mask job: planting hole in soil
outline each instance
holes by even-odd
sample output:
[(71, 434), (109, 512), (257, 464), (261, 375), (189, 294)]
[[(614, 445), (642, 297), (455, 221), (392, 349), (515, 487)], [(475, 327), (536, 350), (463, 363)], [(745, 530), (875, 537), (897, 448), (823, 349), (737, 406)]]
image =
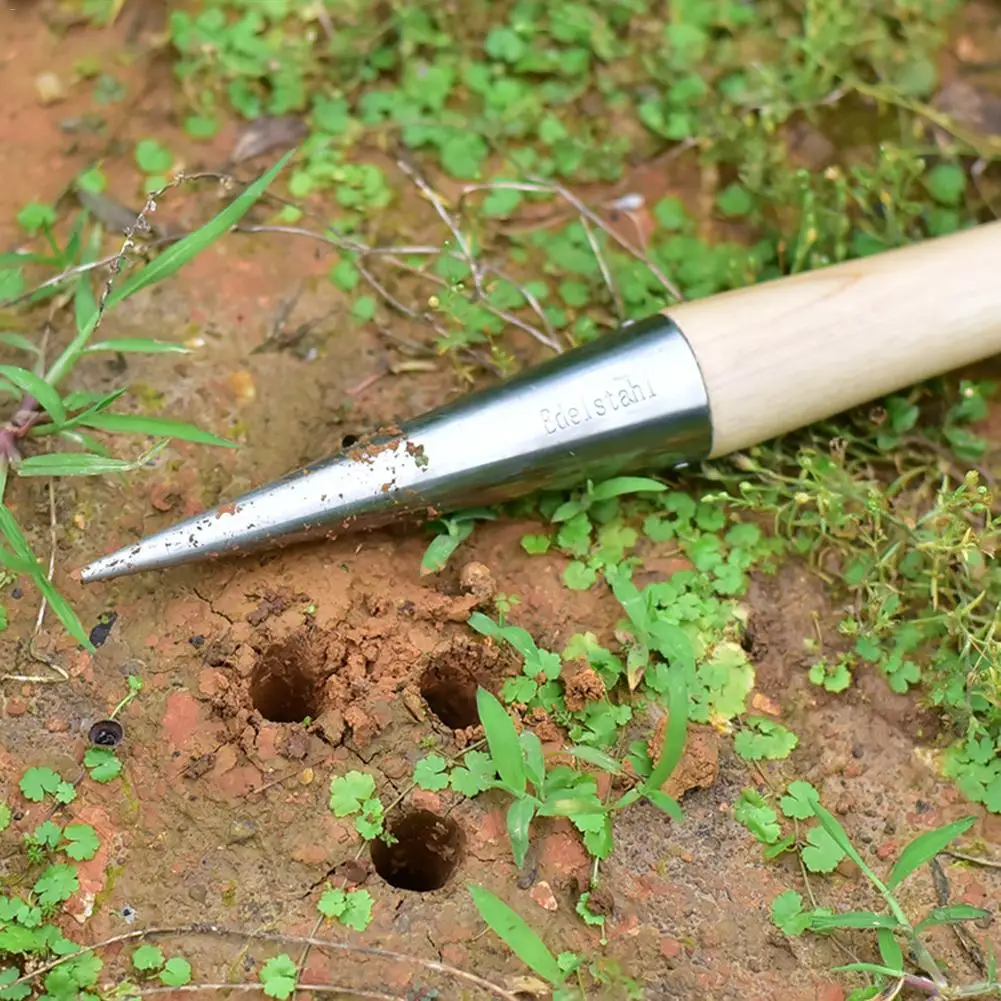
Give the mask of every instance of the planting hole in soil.
[(300, 723), (308, 717), (316, 717), (320, 710), (317, 680), (313, 665), (308, 658), (312, 648), (300, 637), (294, 637), (264, 649), (249, 681), (252, 705), (266, 720), (278, 723)]
[(443, 888), (456, 870), (461, 860), (463, 840), (461, 828), (455, 821), (426, 810), (417, 810), (406, 813), (386, 826), (396, 843), (388, 844), (381, 840), (373, 841), (370, 849), (372, 861), (378, 875), (393, 887), (418, 892), (429, 892)]
[(479, 686), (491, 691), (496, 691), (497, 679), (504, 674), (503, 654), (495, 647), (489, 647), (476, 642), (460, 641), (430, 656), (420, 678), (420, 692), (430, 711), (443, 724), (453, 730), (461, 730), (477, 725), (479, 721), (476, 698)]
[(432, 660), (421, 676), (420, 691), (430, 710), (445, 726), (455, 730), (460, 730), (475, 725), (478, 721), (476, 699), (477, 681), (470, 673), (456, 673), (454, 662), (455, 658), (449, 655)]
[(88, 735), (91, 743), (96, 746), (113, 748), (119, 745), (124, 737), (124, 729), (121, 723), (112, 719), (105, 719), (92, 724)]

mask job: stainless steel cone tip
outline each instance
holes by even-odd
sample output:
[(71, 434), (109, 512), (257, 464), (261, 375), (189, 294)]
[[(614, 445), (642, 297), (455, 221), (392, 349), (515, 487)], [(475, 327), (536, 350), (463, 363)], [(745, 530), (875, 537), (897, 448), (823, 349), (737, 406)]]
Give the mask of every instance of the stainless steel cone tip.
[(707, 392), (695, 356), (679, 329), (665, 316), (657, 314), (556, 357), (516, 377), (425, 414), (399, 428), (384, 428), (334, 455), (93, 562), (81, 571), (82, 581), (91, 582), (228, 554), (245, 553), (310, 538), (385, 525), (399, 518), (418, 515), (434, 516), (508, 500), (544, 489), (560, 489), (636, 469), (678, 468), (703, 459), (712, 451), (712, 425)]

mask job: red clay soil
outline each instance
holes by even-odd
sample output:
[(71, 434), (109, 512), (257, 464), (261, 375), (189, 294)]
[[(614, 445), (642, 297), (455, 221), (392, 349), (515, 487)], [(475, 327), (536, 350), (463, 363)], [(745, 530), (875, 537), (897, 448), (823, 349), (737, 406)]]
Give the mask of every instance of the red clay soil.
[[(41, 763), (77, 776), (88, 728), (124, 695), (127, 675), (140, 674), (147, 687), (125, 711), (124, 778), (108, 787), (86, 782), (71, 814), (98, 828), (103, 848), (82, 870), (73, 936), (89, 943), (138, 927), (208, 922), (246, 930), (309, 934), (324, 881), (367, 887), (375, 899), (374, 921), (363, 935), (328, 926), (325, 935), (443, 961), (511, 986), (526, 971), (479, 919), (466, 887), (481, 882), (515, 907), (554, 948), (610, 958), (646, 988), (646, 998), (840, 1001), (845, 991), (829, 968), (849, 960), (828, 941), (786, 938), (769, 922), (768, 904), (781, 891), (803, 885), (794, 859), (769, 862), (731, 813), (741, 788), (761, 781), (712, 728), (695, 731), (677, 786), (688, 820), (679, 826), (651, 807), (634, 806), (615, 824), (616, 851), (603, 868), (599, 905), (607, 914), (607, 947), (573, 910), (590, 874), (589, 859), (567, 823), (540, 824), (522, 870), (513, 866), (499, 793), (475, 799), (408, 790), (414, 766), (431, 737), (449, 755), (469, 742), (475, 684), (492, 686), (518, 666), (463, 624), (471, 611), (498, 592), (521, 598), (510, 616), (550, 649), (586, 629), (609, 641), (618, 610), (607, 592), (570, 593), (561, 583), (562, 557), (523, 555), (518, 539), (536, 526), (506, 523), (481, 527), (444, 574), (420, 576), (424, 536), (397, 531), (306, 546), (271, 555), (81, 587), (69, 572), (93, 557), (329, 452), (347, 435), (413, 416), (465, 387), (449, 369), (380, 378), (394, 349), (374, 331), (342, 326), (345, 305), (322, 279), (331, 264), (306, 243), (231, 237), (159, 291), (130, 302), (110, 317), (103, 333), (201, 337), (205, 346), (189, 358), (129, 359), (125, 373), (93, 361), (79, 375), (89, 389), (129, 382), (171, 414), (242, 441), (239, 451), (173, 445), (152, 468), (124, 482), (55, 480), (56, 580), (90, 626), (117, 615), (94, 656), (79, 653), (48, 616), (36, 647), (69, 670), (66, 684), (3, 681), (0, 723), (0, 797), (17, 806), (14, 836), (33, 829), (48, 808), (22, 801), (16, 787), (24, 768)], [(829, 696), (806, 682), (801, 639), (837, 617), (813, 576), (791, 568), (756, 583), (749, 600), (757, 681), (756, 705), (779, 716), (801, 736), (797, 751), (763, 778), (775, 785), (796, 776), (814, 782), (873, 865), (881, 866), (913, 835), (970, 811), (952, 787), (937, 780), (923, 756), (926, 723), (908, 699), (890, 694), (880, 678), (863, 676), (845, 696)], [(26, 201), (51, 199), (98, 148), (98, 141), (65, 134), (58, 123), (84, 111), (83, 98), (40, 108), (31, 82), (38, 73), (86, 55), (111, 58), (120, 42), (115, 34), (86, 33), (52, 43), (31, 12), (4, 15), (0, 54), (6, 60), (0, 118), (0, 243), (14, 243), (10, 220)], [(432, 889), (396, 888), (380, 875), (348, 819), (336, 820), (327, 806), (330, 776), (354, 768), (372, 772), (395, 819), (410, 816), (425, 854), (413, 864)], [(444, 999), (472, 996), (468, 989), (384, 960), (350, 960), (313, 951), (303, 979), (391, 991), (437, 982)], [(203, 936), (176, 943), (202, 981), (248, 979), (275, 947)], [(329, 315), (316, 359), (250, 352), (264, 340), (282, 299), (305, 284), (293, 323)], [(183, 152), (187, 147), (170, 114), (172, 91), (164, 85), (115, 115), (119, 138), (156, 135)], [(6, 673), (47, 675), (28, 648), (38, 608), (36, 593), (26, 584), (1, 642)], [(50, 551), (47, 484), (13, 480), (7, 498), (41, 554)], [(1001, 872), (945, 863), (952, 903), (1001, 900)], [(844, 862), (830, 879), (813, 880), (814, 890), (829, 907), (871, 907), (872, 895), (855, 866)], [(966, 952), (943, 930), (937, 950), (958, 980), (976, 976)], [(905, 908), (935, 903), (933, 882), (923, 874), (904, 886)], [(992, 846), (1001, 839), (1001, 818), (980, 815), (972, 834)], [(178, 202), (180, 217), (205, 218), (207, 196)], [(196, 158), (224, 161), (231, 132)], [(148, 69), (139, 63), (115, 72), (134, 88)], [(870, 940), (848, 937), (862, 959), (876, 960)], [(664, 551), (649, 547), (647, 567), (671, 566)], [(972, 934), (1001, 949), (997, 924)], [(380, 859), (383, 873), (402, 879), (392, 860)]]

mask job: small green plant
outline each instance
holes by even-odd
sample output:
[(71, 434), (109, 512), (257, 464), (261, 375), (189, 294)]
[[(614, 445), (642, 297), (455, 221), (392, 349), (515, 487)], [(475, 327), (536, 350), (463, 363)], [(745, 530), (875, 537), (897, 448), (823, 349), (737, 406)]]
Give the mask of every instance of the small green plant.
[(734, 737), (734, 750), (743, 758), (750, 761), (786, 758), (798, 744), (797, 736), (781, 724), (766, 717), (748, 716), (741, 720), (741, 725)]
[(801, 780), (791, 782), (779, 800), (779, 807), (784, 817), (793, 822), (794, 830), (784, 834), (777, 812), (762, 794), (751, 788), (744, 789), (734, 808), (735, 819), (746, 827), (763, 846), (765, 858), (774, 858), (786, 851), (799, 850), (802, 860), (808, 871), (818, 873), (831, 873), (845, 857), (844, 851), (822, 825), (813, 826), (802, 836), (797, 824), (814, 818), (814, 804), (819, 802), (819, 794), (811, 784)]
[(181, 987), (191, 982), (191, 965), (182, 957), (177, 956), (166, 958), (161, 949), (150, 944), (143, 944), (134, 950), (131, 959), (133, 966), (142, 979), (155, 977), (164, 987)]
[(850, 687), (852, 679), (851, 667), (852, 659), (850, 655), (842, 654), (832, 661), (824, 657), (818, 658), (809, 668), (808, 677), (812, 684), (822, 687), (827, 691), (833, 693), (841, 693)]
[(103, 784), (110, 783), (121, 775), (123, 768), (123, 764), (112, 748), (104, 747), (90, 747), (85, 751), (83, 762), (91, 778), (96, 782)]
[(442, 571), (454, 553), (471, 535), (478, 521), (495, 520), (498, 515), (494, 512), (487, 509), (473, 509), (434, 520), (429, 523), (428, 528), (437, 533), (426, 549), (421, 562), (421, 574), (433, 574)]
[(75, 787), (70, 783), (65, 781), (58, 773), (46, 766), (30, 768), (24, 773), (19, 783), (19, 787), (25, 798), (33, 802), (42, 802), (47, 795), (52, 796), (57, 803), (66, 804), (71, 803), (76, 797)]
[[(807, 865), (814, 871), (831, 871), (836, 856), (851, 859), (882, 899), (885, 910), (857, 911), (839, 913), (823, 907), (805, 908), (802, 896), (794, 890), (785, 891), (773, 900), (771, 907), (773, 922), (789, 936), (795, 937), (804, 933), (825, 934), (846, 929), (875, 931), (881, 963), (858, 962), (839, 967), (838, 971), (867, 973), (875, 978), (874, 990), (893, 989), (892, 983), (918, 989), (930, 996), (944, 998), (970, 998), (997, 995), (1001, 990), (993, 957), (989, 960), (989, 973), (982, 982), (959, 986), (950, 984), (942, 968), (929, 951), (923, 935), (931, 928), (989, 917), (990, 911), (964, 904), (935, 907), (916, 922), (907, 917), (895, 893), (905, 880), (969, 830), (976, 818), (967, 817), (916, 836), (901, 852), (885, 880), (879, 878), (854, 847), (841, 824), (821, 803), (815, 793), (798, 799), (797, 812), (804, 812), (807, 806), (829, 846), (823, 865)], [(911, 963), (917, 967), (918, 973), (910, 972)]]
[(501, 899), (481, 885), (471, 883), (468, 888), (478, 912), (485, 923), (529, 969), (548, 985), (553, 1001), (581, 1001), (596, 994), (603, 997), (601, 989), (612, 985), (619, 990), (614, 996), (636, 1001), (641, 1001), (645, 994), (639, 984), (622, 974), (615, 963), (601, 960), (588, 960), (577, 953), (566, 951), (554, 954), (541, 938), (521, 916)]
[(264, 993), (269, 997), (284, 1001), (294, 993), (300, 972), (294, 961), (287, 954), (283, 953), (267, 960), (260, 969), (259, 976)]
[(136, 164), (146, 176), (144, 182), (144, 193), (148, 194), (157, 191), (169, 183), (168, 174), (174, 164), (174, 156), (165, 146), (156, 139), (147, 138), (139, 141), (135, 149), (135, 156)]
[[(605, 802), (599, 797), (595, 777), (561, 764), (548, 767), (539, 737), (527, 729), (519, 733), (500, 700), (481, 687), (477, 693), (477, 706), (489, 753), (469, 751), (462, 767), (453, 770), (448, 780), (455, 790), (467, 795), (500, 788), (513, 798), (507, 812), (507, 828), (516, 864), (520, 866), (527, 855), (531, 824), (539, 817), (567, 817), (580, 832), (588, 852), (597, 859), (606, 859), (613, 849), (612, 820), (615, 813), (644, 798), (676, 819), (683, 819), (679, 805), (661, 789), (675, 766), (684, 748), (687, 719), (683, 682), (679, 679), (673, 689), (670, 717), (659, 762), (644, 780), (636, 783), (616, 801)], [(593, 747), (570, 747), (567, 752), (572, 757), (621, 777), (625, 772), (620, 762)], [(424, 769), (437, 775), (441, 765), (437, 761)]]
[(344, 775), (332, 777), (330, 785), (329, 807), (336, 818), (355, 816), (355, 829), (366, 841), (387, 836), (384, 826), (384, 806), (376, 791), (376, 782), (373, 776), (367, 773), (352, 770)]
[(359, 932), (365, 931), (372, 919), (373, 903), (371, 895), (367, 890), (361, 889), (347, 890), (328, 886), (320, 896), (317, 906), (319, 911), (325, 918), (338, 921), (345, 926)]
[[(915, 690), (923, 702), (954, 722), (954, 742), (942, 759), (943, 770), (971, 800), (1001, 811), (1001, 767), (995, 746), (1001, 729), (1001, 685), (996, 667), (997, 642), (993, 609), (1001, 593), (1001, 578), (984, 554), (995, 550), (1000, 533), (988, 489), (977, 472), (939, 474), (942, 454), (978, 456), (983, 444), (967, 430), (969, 421), (983, 418), (991, 385), (961, 381), (957, 403), (924, 387), (890, 399), (878, 413), (856, 414), (850, 427), (825, 426), (803, 433), (798, 447), (774, 446), (767, 457), (744, 455), (739, 473), (724, 476), (731, 488), (718, 498), (733, 508), (753, 511), (775, 520), (776, 540), (817, 566), (838, 566), (835, 585), (857, 609), (837, 626), (849, 649), (817, 659), (808, 672), (812, 682), (834, 692), (846, 690), (856, 669), (869, 664), (881, 673), (890, 689), (902, 695)], [(900, 449), (908, 454), (908, 470), (900, 474)]]
[[(72, 820), (64, 825), (51, 818), (22, 834), (23, 859), (8, 854), (8, 863), (15, 878), (0, 897), (0, 997), (5, 1001), (23, 1001), (35, 992), (30, 971), (44, 964), (57, 964), (40, 978), (40, 995), (57, 1001), (98, 996), (98, 980), (104, 965), (100, 957), (67, 938), (59, 928), (66, 927), (69, 913), (65, 908), (82, 886), (76, 863), (92, 861), (101, 850), (101, 839), (92, 825)], [(133, 967), (143, 981), (155, 978), (163, 987), (180, 987), (191, 981), (191, 967), (182, 957), (165, 958), (159, 949), (147, 944), (137, 948), (133, 954)], [(18, 786), (27, 801), (39, 803), (51, 796), (60, 811), (68, 811), (75, 799), (75, 789), (50, 768), (36, 767), (24, 771)], [(0, 803), (0, 833), (9, 832), (14, 814), (8, 805)]]
[(114, 719), (137, 697), (143, 689), (143, 683), (141, 678), (136, 675), (129, 675), (127, 679), (128, 692), (116, 705), (111, 712), (109, 718)]
[[(28, 366), (0, 364), (0, 391), (21, 401), (0, 434), (0, 565), (12, 573), (25, 575), (36, 585), (69, 633), (87, 650), (95, 649), (74, 610), (50, 581), (9, 506), (3, 500), (11, 470), (18, 476), (77, 476), (116, 475), (134, 471), (151, 462), (172, 439), (229, 447), (234, 444), (180, 420), (113, 411), (126, 390), (101, 393), (62, 390), (62, 385), (83, 360), (107, 352), (161, 353), (186, 351), (182, 345), (142, 339), (94, 341), (104, 316), (126, 299), (170, 277), (228, 232), (261, 196), (292, 154), (287, 154), (205, 225), (176, 242), (139, 270), (135, 270), (116, 288), (110, 282), (96, 295), (89, 268), (97, 256), (103, 231), (97, 224), (87, 233), (88, 214), (84, 210), (73, 224), (65, 246), (58, 244), (51, 214), (36, 211), (21, 222), (44, 237), (51, 253), (15, 252), (0, 255), (0, 304), (25, 298), (32, 303), (52, 297), (67, 280), (72, 281), (75, 335), (49, 365), (36, 344), (18, 334), (4, 335), (5, 343), (29, 355)], [(155, 439), (136, 458), (115, 458), (95, 435), (133, 434)], [(50, 266), (63, 278), (32, 293), (25, 292), (24, 268), (29, 265)], [(67, 445), (71, 449), (22, 454), (25, 444), (45, 438)], [(164, 186), (151, 193), (152, 204), (164, 193)], [(144, 158), (152, 153), (144, 146)]]

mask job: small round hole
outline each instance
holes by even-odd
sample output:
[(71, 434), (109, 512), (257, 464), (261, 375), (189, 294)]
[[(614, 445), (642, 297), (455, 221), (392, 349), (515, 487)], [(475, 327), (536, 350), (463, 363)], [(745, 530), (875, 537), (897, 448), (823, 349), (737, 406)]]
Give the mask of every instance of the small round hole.
[(354, 445), (359, 441), (359, 437), (353, 434), (347, 434), (343, 436), (341, 444), (343, 448), (348, 448)]
[(91, 743), (96, 746), (112, 748), (118, 746), (124, 738), (124, 729), (121, 723), (113, 719), (106, 719), (95, 722), (90, 728), (88, 736)]
[(423, 810), (409, 812), (386, 826), (395, 841), (391, 845), (378, 838), (371, 843), (370, 854), (377, 874), (393, 887), (418, 892), (428, 892), (441, 889), (456, 871), (461, 860), (463, 843), (461, 828), (454, 820)]
[(478, 724), (477, 693), (477, 680), (470, 674), (462, 673), (456, 668), (454, 656), (433, 659), (421, 676), (420, 692), (431, 712), (446, 726), (456, 731)]
[(300, 723), (308, 717), (316, 717), (318, 708), (317, 687), (315, 676), (304, 661), (305, 648), (303, 644), (291, 641), (268, 648), (261, 656), (250, 679), (250, 695), (253, 706), (266, 720), (279, 723)]

